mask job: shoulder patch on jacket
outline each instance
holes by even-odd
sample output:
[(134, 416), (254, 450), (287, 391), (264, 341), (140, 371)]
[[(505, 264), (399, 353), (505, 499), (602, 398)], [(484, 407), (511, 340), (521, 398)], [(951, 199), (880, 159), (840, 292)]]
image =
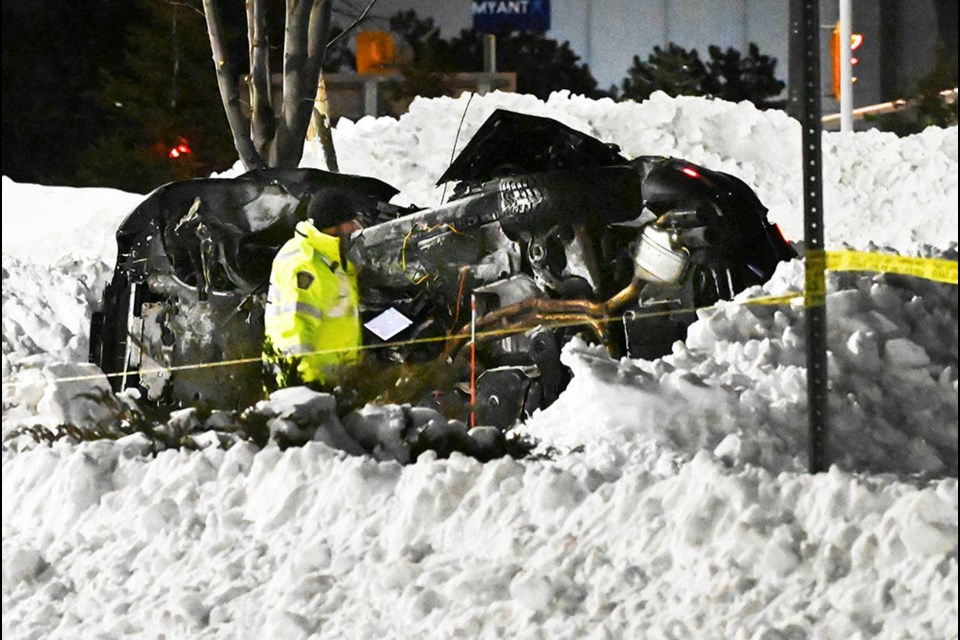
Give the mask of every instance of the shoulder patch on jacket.
[(299, 271), (296, 273), (297, 285), (299, 289), (308, 289), (312, 283), (315, 279), (314, 275), (306, 271)]

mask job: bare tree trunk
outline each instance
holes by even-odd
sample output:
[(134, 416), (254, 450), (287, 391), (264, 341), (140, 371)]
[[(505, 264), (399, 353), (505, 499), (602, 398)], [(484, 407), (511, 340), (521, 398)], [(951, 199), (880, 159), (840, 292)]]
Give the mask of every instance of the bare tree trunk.
[(287, 162), (295, 153), (294, 149), (296, 145), (294, 124), (296, 111), (303, 96), (304, 67), (307, 55), (307, 39), (309, 23), (309, 12), (314, 0), (287, 0), (286, 7), (283, 58), (283, 90), (277, 132), (277, 162), (285, 166)]
[(271, 75), (269, 61), (269, 44), (267, 30), (265, 0), (248, 0), (247, 5), (248, 37), (250, 65), (251, 129), (254, 146), (269, 167), (275, 164), (275, 144), (276, 118), (272, 104)]
[(328, 171), (339, 172), (338, 161), (332, 135), (331, 123), (329, 113), (329, 102), (326, 91), (324, 78), (322, 71), (318, 80), (317, 91), (310, 125), (308, 129), (308, 138), (314, 140), (319, 139), (324, 156), (325, 164)]
[[(315, 0), (310, 16), (307, 44), (307, 57), (304, 69), (307, 96), (300, 102), (294, 121), (295, 130), (305, 132), (309, 125), (314, 109), (314, 100), (319, 94), (319, 89), (323, 89), (324, 108), (327, 106), (325, 87), (321, 81), (323, 64), (326, 56), (327, 39), (331, 22), (333, 0)], [(328, 107), (324, 110), (328, 113)]]
[[(306, 116), (320, 142), (327, 170), (334, 172), (339, 172), (338, 162), (332, 136), (331, 123), (329, 113), (329, 104), (323, 74), (323, 64), (325, 60), (327, 48), (326, 35), (329, 31), (332, 11), (332, 0), (325, 0), (320, 7), (314, 6), (314, 12), (311, 16), (311, 24), (308, 40), (308, 73), (314, 73), (312, 65), (316, 65), (317, 72), (316, 94), (312, 105), (313, 109), (308, 110)], [(319, 22), (314, 18), (319, 11)]]
[[(266, 17), (266, 0), (247, 0), (247, 11), (250, 71), (249, 83), (251, 115), (247, 117), (242, 110), (236, 76), (227, 55), (226, 41), (219, 8), (219, 0), (202, 0), (222, 100), (237, 150), (247, 170), (266, 166), (296, 168), (300, 162), (325, 54), (332, 13), (332, 0), (286, 0), (282, 97), (279, 105), (273, 104)], [(321, 141), (329, 167), (337, 167), (327, 118)], [(376, 0), (372, 0), (364, 15)]]
[(279, 166), (297, 166), (302, 158), (303, 146), (310, 121), (313, 103), (320, 73), (332, 11), (331, 0), (287, 0), (283, 69), (283, 95), (277, 133), (277, 162)]
[(326, 42), (326, 35), (329, 31), (332, 7), (332, 0), (323, 0), (323, 13), (319, 23), (315, 22), (312, 14), (308, 57), (312, 59), (319, 55), (319, 71), (317, 75), (317, 88), (311, 120), (312, 136), (318, 138), (321, 144), (327, 169), (333, 172), (339, 172), (338, 160), (333, 140), (328, 98), (322, 71), (327, 50), (339, 39), (347, 36), (364, 21), (377, 0), (371, 0), (358, 18), (334, 39)]
[(249, 121), (242, 112), (236, 78), (227, 55), (224, 33), (217, 0), (203, 0), (203, 4), (220, 93), (235, 145), (241, 160), (248, 170), (263, 167), (263, 161), (251, 138)]

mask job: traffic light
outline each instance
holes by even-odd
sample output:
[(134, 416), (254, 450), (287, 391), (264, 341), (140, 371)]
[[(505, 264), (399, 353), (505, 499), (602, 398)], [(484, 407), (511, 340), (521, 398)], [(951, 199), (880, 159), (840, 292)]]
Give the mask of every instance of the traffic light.
[[(833, 30), (831, 40), (832, 82), (832, 89), (836, 100), (840, 101), (841, 91), (841, 68), (840, 70), (841, 59), (840, 25), (838, 21)], [(851, 52), (859, 48), (863, 41), (863, 34), (855, 33), (851, 35), (849, 50)], [(859, 59), (852, 55), (850, 56), (851, 67), (857, 65)], [(856, 82), (856, 77), (853, 77), (851, 82)]]

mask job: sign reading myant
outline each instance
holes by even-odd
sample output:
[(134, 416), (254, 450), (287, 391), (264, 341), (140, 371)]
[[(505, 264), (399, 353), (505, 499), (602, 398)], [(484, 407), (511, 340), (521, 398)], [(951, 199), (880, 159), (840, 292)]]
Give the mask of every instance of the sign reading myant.
[(473, 29), (477, 31), (496, 34), (514, 31), (546, 31), (550, 29), (550, 5), (549, 0), (472, 0)]

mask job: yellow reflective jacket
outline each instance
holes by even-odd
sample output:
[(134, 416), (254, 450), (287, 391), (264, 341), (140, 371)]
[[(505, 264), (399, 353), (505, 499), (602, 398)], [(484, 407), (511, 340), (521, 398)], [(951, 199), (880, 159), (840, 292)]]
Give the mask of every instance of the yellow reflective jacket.
[(278, 384), (283, 387), (294, 382), (289, 374), (295, 365), (298, 379), (304, 382), (330, 383), (336, 380), (338, 369), (359, 359), (358, 348), (361, 344), (361, 327), (359, 318), (356, 270), (349, 262), (341, 264), (340, 238), (322, 233), (308, 221), (301, 221), (296, 228), (296, 235), (283, 246), (273, 261), (265, 317), (265, 363), (278, 358), (281, 364), (275, 372)]

